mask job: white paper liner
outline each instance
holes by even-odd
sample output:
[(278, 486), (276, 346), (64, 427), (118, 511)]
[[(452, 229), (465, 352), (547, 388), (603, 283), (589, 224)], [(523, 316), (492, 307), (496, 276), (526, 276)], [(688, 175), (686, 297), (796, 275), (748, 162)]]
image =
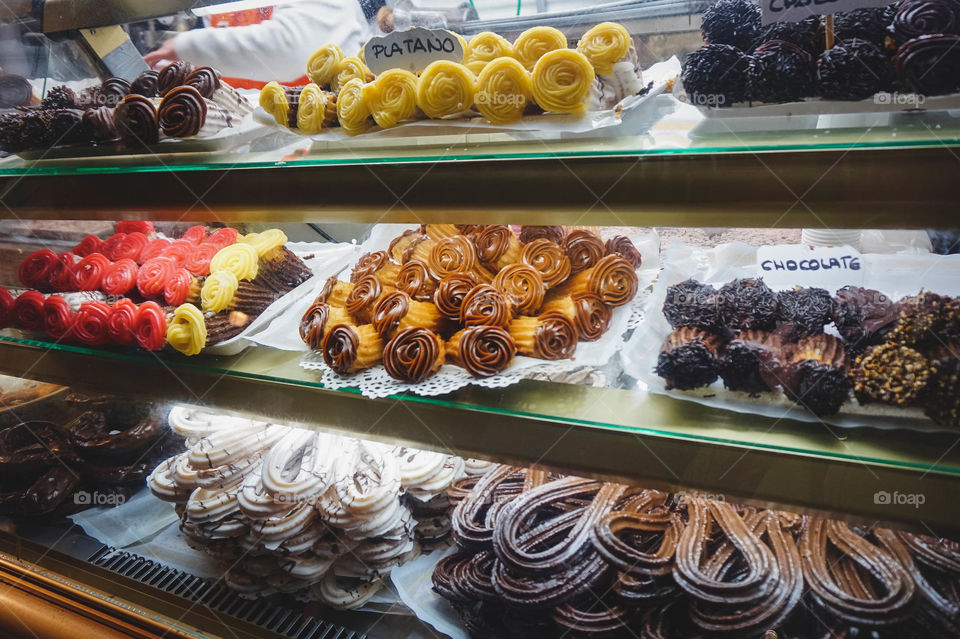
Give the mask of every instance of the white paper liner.
[(452, 605), (446, 600), (432, 590), (432, 577), (435, 567), (441, 559), (457, 551), (456, 547), (451, 547), (443, 551), (439, 550), (431, 553), (422, 555), (413, 561), (393, 569), (391, 579), (399, 597), (405, 605), (413, 611), (419, 619), (451, 639), (470, 639)]
[[(172, 504), (160, 501), (144, 488), (125, 503), (116, 507), (95, 507), (70, 516), (71, 520), (82, 528), (86, 534), (107, 545), (134, 553), (165, 566), (202, 578), (217, 580), (224, 575), (224, 567), (209, 555), (188, 545), (187, 539), (179, 530), (179, 520)], [(392, 589), (383, 588), (359, 611), (381, 614), (410, 614), (403, 608), (397, 606), (398, 600)], [(308, 600), (306, 593), (298, 593), (297, 600)]]
[[(956, 432), (955, 428), (941, 426), (928, 419), (919, 408), (900, 408), (874, 403), (862, 406), (853, 398), (834, 415), (817, 417), (791, 401), (780, 390), (750, 397), (747, 393), (725, 389), (721, 379), (708, 387), (686, 391), (665, 388), (665, 381), (654, 372), (661, 345), (672, 329), (662, 313), (667, 288), (689, 278), (718, 286), (737, 278), (757, 277), (759, 270), (756, 263), (756, 247), (740, 243), (724, 244), (711, 249), (691, 247), (675, 241), (665, 255), (663, 270), (646, 301), (645, 318), (620, 353), (625, 372), (640, 380), (650, 392), (667, 395), (711, 407), (742, 413), (757, 414), (776, 419), (787, 419), (845, 427), (869, 427), (881, 429), (907, 428), (933, 432)], [(960, 295), (960, 255), (945, 256), (928, 254), (901, 253), (897, 254), (863, 254), (863, 286), (880, 291), (895, 300), (907, 295), (915, 295), (922, 289), (953, 296)], [(835, 329), (829, 324), (826, 332), (836, 335)]]
[(314, 256), (303, 261), (314, 275), (296, 288), (276, 300), (251, 322), (243, 332), (221, 343), (205, 348), (203, 352), (208, 354), (231, 355), (241, 351), (253, 341), (272, 347), (271, 343), (262, 342), (257, 338), (259, 334), (267, 330), (273, 319), (282, 313), (292, 304), (301, 300), (317, 286), (321, 286), (327, 277), (342, 270), (344, 264), (349, 260), (352, 253), (349, 246), (333, 243), (288, 242), (286, 247), (297, 256), (302, 258), (312, 255)]
[[(172, 504), (161, 502), (148, 491), (144, 489), (135, 494), (123, 504), (116, 507), (94, 507), (69, 516), (72, 521), (83, 528), (87, 534), (108, 545), (118, 548), (127, 548), (134, 545), (147, 543), (160, 532), (172, 526), (176, 529), (175, 525), (179, 521)], [(181, 566), (174, 566), (183, 569), (187, 569)]]
[[(359, 136), (349, 136), (337, 126), (310, 137), (317, 142), (328, 142), (385, 138), (412, 138), (426, 136), (502, 133), (524, 133), (539, 137), (549, 133), (570, 135), (594, 133), (601, 130), (627, 123), (634, 118), (641, 120), (649, 109), (655, 109), (656, 97), (664, 92), (668, 81), (677, 77), (682, 69), (679, 61), (675, 56), (643, 70), (644, 86), (652, 81), (653, 85), (646, 94), (639, 96), (629, 96), (610, 109), (589, 112), (583, 117), (561, 114), (544, 114), (525, 116), (515, 123), (495, 125), (478, 116), (470, 118), (434, 120), (415, 120), (402, 122), (395, 127), (384, 129), (376, 127)], [(257, 107), (253, 116), (264, 125), (281, 128), (262, 108)], [(638, 122), (638, 128), (643, 128), (642, 123)], [(652, 120), (645, 127), (652, 125)]]
[[(806, 98), (799, 101), (783, 103), (739, 102), (723, 107), (708, 105), (694, 105), (706, 118), (727, 118), (793, 116), (817, 116), (830, 114), (895, 113), (913, 111), (930, 111), (960, 109), (960, 93), (935, 96), (922, 96), (907, 92), (881, 92), (862, 100), (830, 100), (818, 97)], [(690, 104), (690, 98), (678, 73), (672, 93), (680, 101)]]
[[(639, 284), (637, 296), (627, 305), (614, 309), (608, 331), (596, 342), (579, 342), (573, 358), (553, 361), (521, 356), (515, 357), (511, 366), (498, 375), (485, 378), (475, 378), (462, 368), (445, 363), (434, 376), (414, 385), (391, 378), (381, 364), (348, 377), (337, 374), (326, 365), (319, 351), (311, 351), (298, 339), (297, 350), (307, 351), (300, 363), (304, 369), (319, 372), (323, 386), (330, 389), (359, 388), (364, 395), (373, 398), (380, 398), (408, 391), (423, 396), (434, 396), (446, 394), (472, 384), (488, 388), (500, 388), (512, 385), (531, 375), (558, 375), (586, 366), (598, 367), (607, 363), (624, 344), (623, 336), (630, 326), (641, 322), (641, 317), (649, 291), (659, 269), (659, 238), (656, 233), (629, 236), (643, 256), (644, 262), (638, 272)], [(392, 238), (415, 225), (379, 225), (357, 250), (358, 256), (371, 251), (387, 249)], [(267, 332), (277, 331), (297, 335), (300, 315), (295, 315), (292, 311), (271, 324)]]

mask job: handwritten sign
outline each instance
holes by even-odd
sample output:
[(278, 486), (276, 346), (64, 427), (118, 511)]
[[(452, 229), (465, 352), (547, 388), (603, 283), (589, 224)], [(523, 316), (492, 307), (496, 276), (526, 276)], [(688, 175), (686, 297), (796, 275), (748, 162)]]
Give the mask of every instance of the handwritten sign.
[(801, 245), (762, 246), (757, 250), (758, 273), (773, 290), (784, 290), (796, 286), (824, 288), (832, 292), (846, 285), (862, 285), (864, 278), (864, 262), (861, 254), (851, 247), (818, 247), (812, 248)]
[(461, 61), (464, 54), (463, 47), (459, 39), (449, 31), (416, 28), (405, 31), (393, 32), (383, 37), (373, 37), (364, 46), (364, 60), (373, 73), (379, 74), (390, 69), (398, 68), (417, 73), (423, 70), (431, 63), (438, 60)]
[(762, 24), (766, 25), (776, 22), (797, 22), (815, 15), (829, 14), (861, 8), (870, 7), (884, 7), (890, 3), (886, 0), (761, 0)]

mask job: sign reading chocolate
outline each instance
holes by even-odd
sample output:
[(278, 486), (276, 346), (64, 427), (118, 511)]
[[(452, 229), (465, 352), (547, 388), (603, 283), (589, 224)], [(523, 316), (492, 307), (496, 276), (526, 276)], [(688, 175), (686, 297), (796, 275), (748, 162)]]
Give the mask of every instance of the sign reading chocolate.
[(762, 24), (766, 25), (776, 22), (797, 22), (815, 15), (829, 14), (867, 7), (883, 7), (890, 3), (886, 0), (761, 0)]
[(431, 62), (442, 60), (461, 62), (464, 54), (464, 47), (459, 38), (448, 30), (432, 30), (418, 27), (406, 31), (394, 32), (382, 37), (371, 38), (364, 46), (364, 60), (371, 71), (377, 75), (391, 69), (403, 69), (416, 73), (423, 71)]
[(847, 285), (862, 285), (864, 277), (864, 260), (858, 251), (849, 246), (839, 247), (810, 247), (802, 245), (761, 246), (757, 251), (758, 276), (762, 276), (766, 284), (775, 290), (787, 289), (796, 286), (808, 287), (813, 286), (823, 288), (832, 291)]

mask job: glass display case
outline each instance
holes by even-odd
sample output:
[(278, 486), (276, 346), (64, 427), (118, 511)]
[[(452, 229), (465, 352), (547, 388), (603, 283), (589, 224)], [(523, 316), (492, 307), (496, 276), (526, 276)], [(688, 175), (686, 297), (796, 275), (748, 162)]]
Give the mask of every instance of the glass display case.
[(955, 217), (960, 83), (954, 50), (960, 11), (947, 1), (919, 0), (767, 23), (774, 4), (747, 1), (582, 3), (246, 2), (89, 3), (51, 1), (5, 5), (0, 13), (0, 480), (0, 623), (10, 636), (125, 636), (438, 637), (960, 637), (960, 525), (954, 504), (960, 476), (960, 267)]

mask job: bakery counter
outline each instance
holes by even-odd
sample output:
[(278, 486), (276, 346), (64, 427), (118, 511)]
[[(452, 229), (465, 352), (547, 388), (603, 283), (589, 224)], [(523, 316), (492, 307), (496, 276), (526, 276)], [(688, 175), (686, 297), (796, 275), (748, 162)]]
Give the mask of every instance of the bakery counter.
[(912, 527), (929, 527), (941, 535), (958, 529), (950, 500), (960, 484), (960, 455), (956, 432), (842, 428), (824, 423), (737, 413), (647, 392), (639, 382), (610, 364), (598, 374), (579, 376), (573, 371), (567, 379), (584, 383), (525, 380), (506, 388), (468, 387), (436, 398), (405, 394), (380, 399), (367, 399), (356, 389), (324, 389), (318, 374), (300, 367), (301, 354), (253, 347), (233, 357), (198, 356), (190, 359), (38, 342), (6, 334), (0, 341), (0, 369), (5, 373), (96, 390), (204, 404), (376, 439), (502, 462), (529, 464), (608, 479), (624, 480), (677, 490), (693, 490), (763, 504), (771, 503), (869, 521), (897, 521)]

